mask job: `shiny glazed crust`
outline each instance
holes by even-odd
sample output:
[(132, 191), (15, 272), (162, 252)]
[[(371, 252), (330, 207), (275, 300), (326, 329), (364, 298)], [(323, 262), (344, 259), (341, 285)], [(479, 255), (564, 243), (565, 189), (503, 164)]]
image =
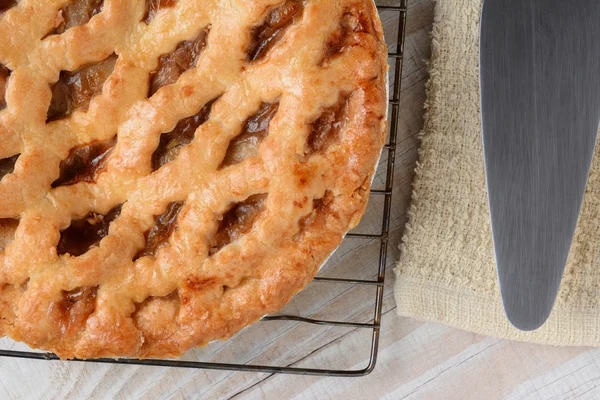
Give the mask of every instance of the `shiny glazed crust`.
[[(0, 333), (37, 348), (53, 351), (62, 358), (129, 357), (175, 357), (215, 339), (224, 339), (268, 313), (276, 312), (313, 278), (321, 264), (340, 243), (344, 234), (358, 223), (366, 207), (371, 178), (386, 135), (386, 51), (381, 25), (371, 0), (297, 0), (303, 8), (297, 19), (276, 36), (263, 53), (253, 58), (250, 44), (258, 28), (284, 0), (178, 0), (145, 23), (146, 4), (138, 0), (105, 0), (101, 10), (86, 23), (52, 35), (58, 15), (71, 0), (21, 0), (0, 15), (0, 39), (0, 62), (11, 71), (6, 90), (6, 107), (0, 113), (0, 161), (19, 154), (13, 171), (0, 179)], [(48, 110), (61, 71), (72, 71), (106, 59), (113, 54), (118, 55), (114, 70), (86, 109), (76, 109), (64, 118), (49, 121)], [(157, 70), (160, 56), (173, 52), (179, 43), (195, 39), (204, 30), (209, 33), (196, 65), (183, 73), (175, 83), (161, 87), (148, 98), (151, 75)], [(56, 186), (63, 162), (78, 146), (112, 140), (117, 135), (116, 144), (92, 180)], [(78, 257), (56, 251), (63, 234), (74, 222), (96, 214), (101, 219), (122, 203), (120, 214), (110, 224), (107, 236)], [(222, 165), (230, 144), (263, 103), (280, 103), (257, 153), (233, 165)], [(151, 159), (162, 135), (214, 99), (208, 120), (195, 131), (195, 139), (180, 150), (176, 158), (153, 171)], [(213, 244), (227, 212), (253, 195), (264, 195), (264, 207), (246, 231), (219, 249)], [(175, 201), (181, 203), (174, 228), (154, 255), (139, 255), (155, 222)], [(320, 140), (318, 132), (330, 132), (333, 136)]]

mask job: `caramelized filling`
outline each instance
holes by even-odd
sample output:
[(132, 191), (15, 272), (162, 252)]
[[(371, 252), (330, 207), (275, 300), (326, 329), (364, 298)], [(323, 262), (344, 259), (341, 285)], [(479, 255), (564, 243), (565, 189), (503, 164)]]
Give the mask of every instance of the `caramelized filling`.
[(16, 5), (17, 5), (17, 1), (15, 0), (0, 0), (0, 15), (9, 9)]
[(279, 101), (272, 103), (263, 103), (257, 113), (247, 119), (241, 133), (231, 141), (228, 148), (224, 159), (220, 168), (240, 163), (250, 157), (257, 155), (259, 147), (262, 142), (268, 135), (270, 123), (277, 112), (279, 107)]
[(61, 71), (59, 79), (52, 87), (52, 98), (47, 115), (47, 121), (52, 121), (64, 118), (70, 115), (77, 109), (87, 110), (93, 97), (102, 93), (103, 85), (114, 70), (117, 58), (119, 58), (114, 54), (99, 63), (87, 65), (75, 71)]
[(151, 21), (161, 9), (173, 7), (176, 3), (176, 0), (146, 0), (146, 12), (142, 20), (148, 25)]
[(257, 194), (248, 198), (243, 202), (235, 204), (229, 211), (224, 214), (220, 223), (216, 234), (211, 242), (210, 253), (212, 255), (250, 231), (254, 223), (264, 210), (267, 194)]
[(346, 110), (350, 96), (342, 96), (338, 103), (331, 107), (327, 108), (317, 120), (311, 124), (311, 132), (309, 135), (305, 152), (308, 155), (325, 151), (329, 146), (339, 140), (342, 127), (346, 124), (347, 120)]
[(116, 135), (112, 140), (103, 142), (96, 142), (88, 145), (78, 146), (72, 149), (67, 159), (63, 160), (60, 165), (60, 172), (59, 176), (52, 184), (52, 188), (72, 185), (81, 181), (91, 183), (95, 182), (99, 173), (103, 170), (106, 165), (107, 159), (118, 141)]
[(57, 255), (69, 254), (73, 256), (79, 256), (84, 254), (92, 247), (98, 244), (104, 237), (108, 235), (110, 224), (120, 215), (122, 204), (110, 210), (106, 215), (91, 213), (82, 219), (73, 221), (69, 227), (61, 232), (61, 237), (57, 249)]
[(168, 206), (166, 211), (162, 214), (155, 217), (155, 226), (148, 232), (146, 232), (146, 247), (135, 256), (134, 261), (139, 258), (146, 256), (155, 256), (156, 252), (167, 243), (171, 235), (175, 230), (177, 226), (177, 217), (184, 203), (182, 202), (171, 202)]
[(5, 97), (7, 87), (9, 78), (11, 71), (6, 67), (2, 64), (0, 64), (0, 111), (4, 109), (7, 105)]
[(62, 8), (59, 12), (57, 19), (58, 26), (54, 30), (49, 33), (49, 35), (60, 34), (73, 27), (85, 24), (95, 15), (101, 12), (104, 1), (102, 0), (75, 0), (68, 5)]
[(157, 70), (150, 75), (150, 84), (148, 97), (152, 96), (162, 87), (175, 83), (183, 73), (196, 66), (200, 55), (207, 45), (207, 40), (209, 32), (209, 28), (205, 28), (194, 41), (184, 41), (179, 43), (173, 52), (160, 56)]
[(271, 10), (263, 20), (261, 24), (252, 28), (250, 42), (246, 50), (248, 61), (256, 61), (264, 58), (268, 53), (283, 37), (287, 29), (294, 23), (302, 17), (304, 6), (302, 1), (298, 0), (287, 0), (281, 5)]
[(324, 222), (323, 217), (326, 211), (332, 203), (334, 199), (334, 194), (330, 191), (326, 191), (323, 198), (313, 200), (313, 211), (299, 220), (299, 231), (294, 239), (299, 240), (302, 234), (306, 228), (318, 222)]
[(368, 16), (364, 14), (361, 10), (355, 10), (353, 9), (344, 13), (339, 28), (335, 31), (327, 42), (325, 52), (319, 64), (322, 66), (338, 55), (342, 53), (347, 49), (357, 44), (356, 39), (354, 36), (355, 33), (366, 33), (370, 32), (371, 23)]
[(198, 113), (188, 118), (181, 120), (172, 131), (161, 135), (159, 146), (152, 155), (152, 164), (153, 172), (162, 166), (176, 158), (182, 148), (192, 142), (195, 136), (195, 131), (208, 120), (214, 103), (218, 99), (214, 99), (202, 107)]
[(14, 240), (14, 236), (20, 222), (16, 219), (0, 219), (0, 251), (4, 251), (7, 245)]
[(60, 323), (62, 332), (74, 330), (82, 327), (87, 319), (95, 310), (98, 287), (82, 287), (69, 291), (62, 291), (62, 299), (56, 303), (56, 307), (61, 316)]
[(0, 159), (0, 180), (5, 176), (14, 172), (15, 165), (19, 156), (19, 154), (13, 156), (8, 158)]

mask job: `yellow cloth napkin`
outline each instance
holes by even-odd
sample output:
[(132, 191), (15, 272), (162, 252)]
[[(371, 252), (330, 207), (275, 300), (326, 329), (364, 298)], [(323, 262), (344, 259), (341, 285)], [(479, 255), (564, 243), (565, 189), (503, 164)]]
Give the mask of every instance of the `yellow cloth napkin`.
[(597, 147), (579, 222), (557, 301), (548, 322), (538, 331), (521, 333), (510, 325), (503, 312), (494, 262), (480, 133), (478, 51), (481, 0), (437, 0), (432, 38), (432, 56), (428, 89), (427, 112), (408, 223), (401, 247), (401, 258), (396, 270), (397, 277), (395, 293), (399, 315), (439, 322), (483, 334), (518, 340), (557, 345), (581, 345), (600, 346), (600, 153)]

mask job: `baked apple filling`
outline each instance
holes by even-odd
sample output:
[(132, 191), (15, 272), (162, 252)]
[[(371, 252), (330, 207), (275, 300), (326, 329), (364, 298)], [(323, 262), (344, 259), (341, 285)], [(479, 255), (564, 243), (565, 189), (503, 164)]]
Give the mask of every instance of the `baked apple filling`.
[(6, 67), (2, 64), (0, 64), (0, 111), (4, 109), (7, 105), (5, 97), (7, 86), (11, 71)]
[(15, 0), (0, 0), (0, 15), (9, 9), (17, 5), (17, 1)]
[(194, 139), (196, 130), (209, 119), (214, 102), (218, 99), (214, 99), (202, 107), (198, 113), (180, 121), (172, 131), (161, 135), (160, 141), (159, 145), (152, 156), (152, 167), (154, 171), (169, 162), (174, 160), (177, 156), (182, 148), (191, 143)]
[(95, 311), (98, 286), (89, 286), (87, 287), (80, 287), (70, 291), (62, 291), (62, 299), (54, 303), (54, 307), (59, 314), (60, 328), (63, 333), (68, 332), (82, 328), (90, 315)]
[(310, 155), (324, 152), (332, 144), (339, 141), (341, 129), (347, 123), (347, 117), (346, 112), (349, 96), (342, 96), (337, 104), (324, 110), (320, 117), (316, 121), (311, 124), (311, 132), (308, 137), (306, 150), (305, 151), (306, 155)]
[(258, 155), (258, 150), (260, 145), (268, 135), (271, 121), (278, 111), (279, 105), (278, 101), (273, 103), (263, 103), (257, 112), (246, 120), (241, 133), (230, 142), (224, 159), (221, 165), (221, 168), (239, 163), (250, 157)]
[(73, 27), (85, 24), (95, 15), (102, 11), (104, 0), (75, 0), (68, 5), (62, 8), (59, 12), (56, 23), (58, 24), (54, 30), (49, 33), (49, 35), (60, 34)]
[(287, 29), (302, 17), (304, 6), (303, 2), (299, 0), (287, 0), (281, 5), (271, 10), (264, 18), (261, 24), (252, 28), (250, 42), (246, 50), (248, 61), (256, 61), (265, 58), (268, 53), (283, 37)]
[(157, 251), (161, 248), (166, 245), (171, 235), (175, 230), (177, 226), (177, 218), (184, 203), (182, 202), (171, 202), (168, 206), (166, 211), (162, 214), (155, 217), (155, 225), (150, 231), (146, 232), (146, 247), (135, 256), (134, 260), (146, 256), (155, 256)]
[(236, 204), (228, 211), (223, 215), (216, 233), (212, 240), (209, 252), (211, 255), (217, 252), (224, 247), (233, 242), (251, 230), (253, 225), (260, 215), (264, 212), (267, 194), (258, 194), (249, 197), (245, 201)]
[(52, 121), (64, 118), (72, 114), (75, 110), (80, 109), (87, 111), (91, 100), (94, 96), (101, 94), (104, 83), (113, 72), (118, 57), (114, 54), (99, 63), (87, 65), (75, 71), (61, 71), (59, 79), (52, 87), (52, 99), (47, 114), (47, 121)]
[(19, 154), (13, 156), (8, 158), (0, 159), (0, 180), (5, 176), (14, 172), (14, 170)]
[(143, 18), (143, 20), (147, 25), (153, 20), (160, 10), (173, 7), (176, 3), (176, 0), (146, 0), (146, 12)]
[(76, 147), (71, 150), (69, 156), (60, 163), (60, 172), (59, 176), (52, 184), (52, 188), (71, 185), (82, 182), (94, 183), (98, 174), (103, 170), (106, 165), (107, 159), (117, 142), (117, 136), (108, 141), (100, 142), (95, 142), (91, 144)]
[(298, 233), (295, 235), (294, 240), (298, 241), (302, 239), (302, 236), (307, 227), (320, 223), (324, 223), (324, 216), (327, 215), (329, 209), (334, 200), (334, 196), (332, 192), (327, 190), (322, 198), (313, 200), (313, 208), (312, 212), (300, 219), (298, 223), (299, 229)]
[(72, 256), (79, 256), (84, 254), (91, 248), (99, 243), (104, 237), (108, 235), (110, 225), (120, 214), (122, 205), (118, 205), (112, 209), (105, 215), (92, 212), (82, 219), (73, 221), (69, 227), (61, 232), (61, 236), (57, 249), (57, 255), (69, 254)]
[(150, 84), (148, 97), (152, 96), (162, 87), (175, 83), (183, 73), (195, 67), (202, 52), (206, 48), (209, 31), (209, 28), (204, 28), (195, 40), (180, 42), (173, 52), (160, 56), (157, 70), (150, 74)]
[(368, 16), (358, 9), (349, 9), (349, 11), (345, 12), (340, 22), (340, 26), (332, 35), (326, 44), (324, 55), (319, 64), (321, 66), (328, 63), (329, 61), (342, 53), (352, 46), (358, 45), (359, 42), (354, 35), (357, 33), (369, 33), (371, 24)]

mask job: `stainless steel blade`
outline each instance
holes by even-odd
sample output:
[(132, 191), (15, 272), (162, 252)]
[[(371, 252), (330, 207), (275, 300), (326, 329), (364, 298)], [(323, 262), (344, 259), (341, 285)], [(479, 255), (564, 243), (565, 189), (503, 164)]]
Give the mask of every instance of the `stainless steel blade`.
[(523, 330), (532, 330), (541, 326), (549, 315), (555, 301), (575, 230), (592, 159), (600, 118), (600, 0), (485, 0), (481, 24), (481, 95), (484, 153), (495, 253), (503, 302), (507, 316), (514, 326)]

